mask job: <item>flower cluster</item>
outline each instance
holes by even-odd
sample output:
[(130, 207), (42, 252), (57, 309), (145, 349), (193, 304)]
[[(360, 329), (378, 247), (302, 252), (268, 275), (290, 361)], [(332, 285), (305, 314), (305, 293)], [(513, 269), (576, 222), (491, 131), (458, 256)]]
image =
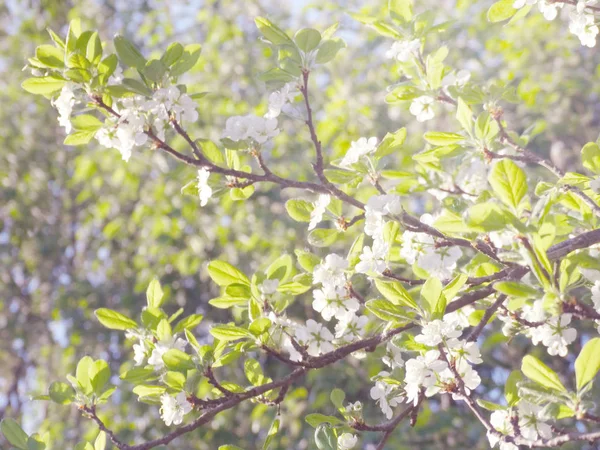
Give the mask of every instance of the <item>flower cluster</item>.
[(120, 105), (114, 105), (113, 110), (117, 113), (118, 117), (107, 120), (104, 125), (96, 134), (96, 138), (103, 147), (118, 149), (124, 161), (128, 161), (131, 156), (133, 147), (144, 145), (148, 140), (149, 130), (160, 139), (164, 140), (167, 125), (173, 120), (181, 123), (186, 122), (192, 123), (198, 120), (198, 114), (195, 103), (188, 95), (182, 93), (175, 85), (170, 87), (157, 89), (151, 99), (141, 96), (128, 97), (121, 100)]
[(593, 11), (589, 8), (599, 2), (596, 0), (578, 0), (575, 6), (569, 2), (542, 0), (515, 0), (513, 4), (513, 8), (520, 9), (528, 5), (537, 5), (540, 11), (547, 20), (553, 20), (557, 17), (560, 10), (563, 9), (569, 14), (569, 30), (578, 37), (583, 45), (591, 48), (596, 45), (596, 38), (599, 32)]

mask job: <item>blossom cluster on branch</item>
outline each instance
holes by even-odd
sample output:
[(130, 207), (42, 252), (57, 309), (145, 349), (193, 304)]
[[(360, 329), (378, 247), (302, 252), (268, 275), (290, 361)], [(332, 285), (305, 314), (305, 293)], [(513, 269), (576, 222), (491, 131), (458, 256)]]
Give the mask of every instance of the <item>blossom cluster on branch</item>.
[[(443, 64), (451, 49), (445, 46), (431, 49), (429, 36), (444, 30), (430, 15), (414, 15), (412, 1), (390, 1), (388, 21), (355, 17), (391, 40), (387, 56), (398, 66), (399, 82), (387, 88), (386, 102), (406, 108), (420, 123), (444, 113), (454, 125), (453, 131), (426, 131), (422, 151), (412, 155), (414, 166), (409, 172), (396, 169), (394, 157), (406, 147), (405, 127), (378, 137), (369, 134), (351, 142), (342, 158), (333, 156), (318, 137), (310, 76), (346, 46), (335, 34), (336, 25), (322, 32), (304, 27), (292, 37), (265, 18), (256, 18), (257, 29), (279, 57), (276, 66), (262, 77), (273, 87), (265, 114), (227, 117), (220, 144), (193, 138), (187, 129), (198, 120), (197, 103), (205, 93), (190, 94), (179, 79), (199, 58), (200, 46), (172, 44), (160, 58), (147, 60), (133, 44), (119, 35), (114, 39), (115, 54), (104, 55), (105, 46), (97, 32), (82, 31), (74, 21), (65, 40), (51, 32), (54, 45), (43, 45), (29, 62), (34, 76), (22, 84), (27, 91), (49, 97), (67, 134), (66, 145), (85, 145), (95, 138), (101, 146), (118, 150), (125, 161), (150, 147), (192, 167), (194, 175), (181, 191), (198, 197), (199, 206), (209, 209), (221, 194), (237, 201), (251, 200), (256, 189), (276, 186), (294, 191), (285, 208), (291, 219), (306, 224), (312, 252), (300, 245), (293, 256), (283, 255), (251, 275), (225, 261), (209, 261), (207, 272), (222, 294), (209, 302), (213, 308), (238, 311), (231, 323), (211, 325), (208, 335), (195, 335), (203, 315), (172, 313), (157, 279), (147, 287), (147, 306), (136, 320), (104, 307), (96, 311), (97, 320), (109, 329), (123, 331), (135, 363), (121, 373), (121, 389), (130, 389), (141, 401), (155, 406), (166, 426), (181, 426), (165, 436), (137, 444), (124, 443), (103, 421), (99, 410), (115, 390), (108, 362), (85, 356), (67, 382), (54, 382), (40, 399), (75, 405), (120, 449), (149, 449), (167, 443), (210, 422), (214, 416), (249, 400), (278, 408), (265, 448), (282, 426), (280, 416), (289, 388), (307, 374), (346, 359), (378, 358), (383, 369), (369, 379), (369, 395), (387, 421), (369, 425), (363, 416), (363, 404), (348, 399), (341, 385), (330, 393), (338, 415), (309, 414), (305, 420), (315, 428), (314, 439), (318, 449), (355, 449), (361, 432), (381, 432), (380, 450), (405, 418), (414, 426), (425, 404), (448, 394), (458, 407), (468, 409), (481, 424), (491, 447), (512, 450), (521, 446), (556, 447), (568, 442), (600, 440), (591, 392), (600, 364), (600, 338), (593, 334), (600, 321), (600, 145), (592, 141), (581, 149), (582, 173), (565, 172), (527, 148), (527, 142), (506, 123), (502, 109), (515, 100), (514, 88), (499, 83), (484, 87), (471, 82), (469, 73)], [(568, 10), (571, 29), (587, 47), (596, 43), (595, 2), (501, 1), (490, 7), (489, 20), (520, 19), (535, 3), (549, 20)], [(279, 176), (263, 157), (278, 143), (280, 116), (294, 117), (310, 143), (303, 158), (311, 158), (312, 182)], [(483, 344), (495, 326), (509, 339), (524, 339), (533, 344), (505, 378), (504, 397), (489, 397), (490, 374), (480, 369), (491, 355)], [(26, 450), (33, 441), (46, 445), (38, 435), (26, 436), (15, 422), (4, 421), (2, 430), (14, 447)], [(269, 357), (288, 368), (288, 374), (279, 378), (264, 372), (261, 358)], [(223, 366), (241, 364), (246, 380), (220, 381)], [(575, 368), (559, 375), (552, 367), (563, 364), (571, 355)], [(311, 314), (303, 318), (291, 307), (295, 302), (307, 304)], [(183, 150), (170, 144), (175, 135), (186, 143)], [(584, 344), (577, 356), (571, 351), (578, 338)], [(423, 204), (435, 205), (423, 214)]]

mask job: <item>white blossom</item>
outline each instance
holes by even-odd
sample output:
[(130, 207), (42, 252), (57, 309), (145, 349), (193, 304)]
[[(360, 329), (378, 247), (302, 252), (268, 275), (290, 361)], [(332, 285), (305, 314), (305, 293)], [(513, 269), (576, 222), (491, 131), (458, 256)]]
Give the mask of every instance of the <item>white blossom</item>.
[(144, 340), (140, 339), (138, 344), (133, 344), (135, 366), (136, 365), (137, 366), (142, 365), (146, 357), (147, 352), (148, 348)]
[(592, 294), (591, 298), (594, 305), (594, 309), (600, 314), (600, 281), (596, 281), (591, 289), (591, 294)]
[(419, 255), (417, 262), (419, 266), (433, 276), (442, 279), (450, 278), (456, 268), (458, 259), (462, 256), (461, 250), (454, 246), (449, 247), (442, 247), (438, 249), (431, 247), (427, 248), (423, 254)]
[(265, 295), (271, 295), (275, 293), (276, 292), (279, 285), (279, 280), (277, 279), (265, 279), (258, 287), (260, 292)]
[(357, 273), (370, 273), (381, 274), (386, 268), (386, 260), (389, 250), (389, 245), (380, 240), (376, 240), (371, 247), (365, 246), (361, 255), (360, 256), (360, 262), (356, 265), (355, 269)]
[(415, 99), (412, 102), (409, 109), (411, 114), (413, 114), (419, 122), (424, 122), (432, 119), (435, 115), (433, 108), (434, 98), (426, 95), (427, 96), (422, 96)]
[(76, 84), (68, 81), (62, 88), (59, 96), (51, 101), (52, 106), (56, 108), (59, 115), (58, 120), (60, 126), (64, 127), (67, 134), (70, 133), (72, 129), (71, 118), (72, 111), (76, 101), (74, 90), (75, 90)]
[(354, 340), (363, 338), (365, 333), (365, 328), (368, 322), (368, 317), (363, 315), (359, 316), (354, 314), (347, 314), (349, 315), (342, 316), (335, 327), (335, 337), (344, 342), (350, 342)]
[(357, 162), (358, 162), (361, 157), (369, 154), (374, 152), (377, 148), (377, 143), (378, 141), (376, 137), (364, 138), (366, 137), (362, 137), (356, 141), (351, 142), (350, 148), (349, 148), (344, 157), (340, 163), (340, 167), (348, 167)]
[(393, 43), (391, 47), (386, 53), (386, 57), (392, 59), (396, 59), (402, 62), (406, 62), (420, 50), (420, 42), (417, 38), (413, 40), (407, 40), (397, 41)]
[(358, 311), (360, 305), (357, 299), (349, 295), (346, 289), (342, 287), (336, 287), (324, 285), (322, 289), (313, 290), (313, 301), (312, 305), (315, 310), (321, 314), (324, 320), (329, 321), (332, 317), (341, 318)]
[(392, 370), (396, 368), (400, 368), (404, 366), (404, 362), (402, 356), (401, 349), (392, 342), (388, 342), (386, 346), (386, 353), (382, 359), (383, 363), (392, 369)]
[(272, 119), (278, 117), (281, 112), (283, 107), (288, 103), (293, 101), (295, 97), (296, 93), (296, 83), (291, 82), (284, 85), (280, 90), (272, 92), (269, 96), (268, 107), (268, 112), (263, 116), (268, 119)]
[(589, 47), (594, 47), (596, 44), (596, 37), (599, 33), (599, 29), (597, 25), (595, 25), (595, 17), (591, 14), (573, 12), (570, 17), (570, 21), (569, 30), (579, 38), (582, 45)]
[(347, 433), (340, 434), (342, 435), (338, 438), (338, 446), (339, 450), (349, 450), (355, 447), (356, 444), (358, 440), (358, 437), (350, 433), (345, 432)]
[(178, 425), (182, 423), (184, 415), (190, 412), (193, 408), (191, 403), (187, 400), (185, 392), (180, 392), (174, 397), (166, 393), (161, 396), (161, 407), (160, 409), (161, 417), (167, 426)]
[(518, 9), (522, 8), (527, 5), (534, 5), (536, 4), (538, 0), (515, 0), (512, 6), (514, 7), (512, 8)]
[(538, 8), (545, 18), (547, 20), (551, 21), (555, 19), (558, 14), (558, 10), (564, 6), (564, 3), (560, 2), (550, 2), (547, 0), (539, 0), (538, 4)]
[(407, 361), (405, 365), (406, 371), (405, 377), (407, 400), (416, 406), (422, 386), (425, 388), (425, 395), (429, 397), (439, 392), (440, 388), (436, 386), (437, 382), (436, 374), (443, 372), (448, 366), (446, 362), (439, 359), (441, 353), (437, 350), (430, 350), (423, 356), (418, 356)]
[(237, 142), (251, 139), (259, 144), (263, 144), (268, 140), (278, 135), (279, 131), (277, 127), (277, 118), (268, 118), (258, 117), (254, 115), (248, 115), (244, 116), (234, 116), (227, 119), (225, 128), (221, 136)]
[(154, 348), (149, 359), (148, 358), (148, 363), (154, 366), (155, 371), (161, 371), (165, 366), (163, 359), (163, 355), (170, 349), (176, 349), (184, 352), (186, 345), (186, 341), (181, 338), (173, 337), (160, 341), (156, 343)]
[(436, 319), (422, 326), (421, 333), (415, 337), (415, 341), (429, 346), (434, 347), (441, 343), (444, 340), (448, 338), (457, 338), (463, 333), (459, 330), (457, 330), (455, 324)]
[(567, 356), (568, 350), (567, 346), (575, 340), (578, 332), (573, 328), (566, 328), (571, 320), (571, 314), (563, 314), (560, 316), (549, 319), (547, 323), (537, 328), (532, 337), (532, 342), (537, 345), (541, 341), (550, 355), (558, 355), (562, 357)]
[[(490, 422), (494, 429), (501, 434), (511, 436), (513, 435), (514, 431), (513, 427), (511, 423), (510, 412), (507, 410), (497, 410), (492, 413), (490, 417)], [(495, 447), (500, 441), (500, 450), (518, 450), (517, 446), (511, 443), (501, 441), (500, 437), (488, 430), (487, 435), (491, 447)]]
[(590, 188), (594, 193), (599, 194), (600, 194), (600, 176), (597, 177), (589, 182)]
[(325, 258), (323, 262), (315, 267), (313, 271), (313, 283), (316, 284), (320, 283), (325, 287), (337, 288), (345, 286), (346, 282), (346, 278), (345, 271), (348, 267), (348, 261), (336, 254), (328, 254)]
[(309, 318), (305, 326), (301, 326), (296, 329), (295, 336), (297, 341), (302, 345), (307, 346), (308, 355), (315, 356), (335, 350), (332, 342), (334, 338), (333, 334), (325, 327), (321, 324)]
[(550, 418), (545, 415), (542, 407), (521, 400), (518, 405), (519, 427), (521, 435), (526, 439), (533, 441), (539, 438), (548, 439), (552, 437), (552, 430), (550, 425), (544, 422)]
[(209, 184), (208, 185), (208, 181), (210, 174), (210, 172), (207, 168), (203, 167), (198, 170), (197, 181), (198, 194), (200, 199), (200, 205), (205, 206), (208, 202), (208, 201), (212, 196), (213, 191)]
[(479, 364), (483, 362), (481, 355), (480, 350), (476, 342), (469, 342), (465, 340), (460, 340), (456, 338), (451, 338), (446, 343), (448, 348), (452, 356), (457, 359), (464, 359), (470, 363), (475, 364)]
[(317, 202), (315, 202), (313, 211), (311, 212), (309, 225), (308, 230), (312, 230), (316, 227), (318, 223), (322, 221), (327, 208), (331, 200), (330, 194), (320, 194), (318, 198)]
[(392, 418), (393, 414), (392, 408), (397, 406), (403, 402), (403, 397), (397, 394), (395, 387), (380, 380), (381, 381), (376, 381), (375, 386), (371, 387), (370, 394), (371, 398), (376, 401), (382, 411), (388, 420)]

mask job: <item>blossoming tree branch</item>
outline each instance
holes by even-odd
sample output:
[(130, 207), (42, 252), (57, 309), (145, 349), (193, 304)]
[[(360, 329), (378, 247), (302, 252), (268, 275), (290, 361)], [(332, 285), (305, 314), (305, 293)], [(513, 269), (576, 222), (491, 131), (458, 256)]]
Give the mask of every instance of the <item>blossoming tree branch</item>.
[[(95, 312), (100, 324), (123, 333), (131, 364), (121, 373), (116, 387), (108, 363), (92, 355), (81, 358), (74, 373), (50, 385), (47, 393), (36, 398), (77, 408), (100, 432), (94, 442), (82, 441), (77, 448), (101, 450), (109, 440), (117, 449), (144, 450), (169, 444), (210, 423), (220, 413), (250, 401), (277, 410), (274, 422), (264, 433), (266, 449), (284, 428), (282, 405), (292, 386), (309, 382), (308, 375), (331, 365), (377, 359), (384, 370), (366, 377), (372, 406), (348, 397), (341, 385), (327, 393), (337, 414), (328, 416), (316, 409), (304, 418), (314, 429), (314, 446), (328, 450), (356, 448), (365, 432), (378, 435), (376, 449), (383, 449), (400, 427), (416, 425), (426, 404), (434, 405), (451, 396), (453, 408), (469, 411), (492, 447), (509, 450), (522, 446), (549, 448), (600, 441), (600, 413), (593, 401), (593, 387), (600, 364), (600, 146), (590, 141), (581, 150), (581, 172), (567, 172), (528, 148), (528, 142), (502, 114), (516, 99), (513, 86), (473, 82), (468, 71), (444, 64), (452, 46), (431, 45), (452, 23), (438, 23), (431, 12), (414, 11), (411, 0), (390, 0), (386, 20), (354, 14), (355, 19), (389, 39), (388, 64), (397, 66), (398, 80), (380, 91), (387, 103), (405, 108), (421, 123), (440, 115), (447, 116), (447, 129), (427, 131), (422, 137), (423, 150), (412, 155), (412, 166), (399, 166), (394, 156), (405, 144), (406, 128), (392, 130), (384, 136), (370, 136), (369, 129), (336, 160), (319, 136), (319, 71), (346, 47), (333, 26), (323, 31), (305, 27), (291, 35), (261, 16), (255, 24), (275, 56), (272, 69), (261, 76), (271, 90), (265, 114), (228, 117), (218, 143), (191, 134), (188, 130), (198, 119), (197, 108), (211, 108), (203, 93), (190, 93), (180, 78), (199, 61), (201, 45), (170, 44), (160, 58), (148, 59), (122, 35), (107, 44), (96, 31), (84, 31), (75, 20), (64, 37), (50, 31), (51, 43), (41, 45), (27, 63), (32, 76), (23, 83), (24, 90), (50, 99), (67, 134), (64, 144), (83, 146), (94, 140), (127, 161), (135, 153), (163, 152), (190, 168), (190, 179), (182, 182), (182, 193), (196, 196), (200, 209), (224, 196), (251, 203), (256, 190), (285, 189), (290, 195), (285, 211), (293, 220), (307, 224), (306, 242), (298, 242), (294, 256), (282, 255), (251, 275), (221, 259), (208, 262), (207, 272), (222, 294), (209, 302), (211, 308), (231, 311), (231, 322), (212, 325), (209, 335), (197, 335), (203, 315), (183, 316), (169, 304), (157, 279), (147, 287), (147, 305), (136, 319), (103, 307)], [(517, 21), (537, 10), (548, 20), (562, 20), (583, 46), (594, 47), (598, 33), (596, 1), (502, 0), (490, 5), (489, 22)], [(127, 442), (104, 422), (102, 408), (116, 390), (131, 391), (173, 430), (151, 441)], [(310, 179), (279, 176), (271, 154), (279, 134), (282, 114), (295, 119), (297, 139), (307, 142), (302, 155), (283, 155), (286, 165), (311, 165)], [(489, 339), (500, 328), (506, 347), (517, 341), (528, 343), (492, 393), (484, 389), (482, 364), (493, 365)], [(46, 435), (25, 433), (16, 421), (5, 418), (0, 429), (11, 444), (21, 450), (52, 448)], [(245, 379), (223, 379), (223, 368), (233, 365), (243, 368)], [(264, 372), (266, 357), (282, 367), (277, 373)], [(364, 418), (364, 408), (378, 407), (378, 420)], [(577, 340), (583, 345), (576, 355), (572, 349)]]

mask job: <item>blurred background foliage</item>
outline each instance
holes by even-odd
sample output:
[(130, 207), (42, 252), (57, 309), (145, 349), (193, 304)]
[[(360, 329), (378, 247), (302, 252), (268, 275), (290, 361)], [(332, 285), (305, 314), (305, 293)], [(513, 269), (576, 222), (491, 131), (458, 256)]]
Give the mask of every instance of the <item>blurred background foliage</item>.
[[(148, 56), (161, 53), (172, 41), (203, 44), (201, 60), (185, 78), (191, 92), (209, 91), (199, 102), (200, 121), (188, 130), (194, 137), (217, 140), (227, 117), (237, 114), (265, 113), (268, 90), (256, 76), (272, 66), (271, 50), (259, 41), (253, 18), (261, 14), (288, 31), (307, 26), (321, 29), (340, 21), (340, 33), (349, 47), (315, 76), (317, 86), (313, 91), (319, 134), (330, 158), (339, 157), (359, 136), (379, 136), (407, 125), (410, 144), (396, 157), (395, 168), (411, 170), (410, 156), (423, 145), (419, 133), (426, 129), (455, 131), (454, 118), (439, 111), (434, 121), (419, 125), (406, 110), (384, 104), (385, 87), (397, 81), (397, 71), (384, 55), (391, 43), (351, 18), (348, 11), (383, 16), (385, 2), (346, 1), (202, 0), (68, 0), (6, 0), (0, 3), (0, 181), (0, 417), (15, 417), (27, 429), (49, 430), (55, 449), (70, 448), (82, 438), (92, 439), (98, 431), (74, 409), (29, 400), (30, 395), (45, 391), (51, 381), (62, 380), (81, 356), (89, 354), (109, 360), (115, 374), (132, 356), (118, 344), (122, 336), (104, 329), (92, 318), (97, 307), (115, 308), (136, 317), (145, 304), (144, 289), (154, 276), (160, 277), (174, 312), (178, 307), (207, 316), (196, 335), (205, 339), (210, 321), (228, 321), (228, 313), (208, 307), (207, 302), (219, 292), (208, 280), (204, 264), (217, 257), (237, 265), (250, 274), (282, 254), (304, 246), (307, 231), (287, 218), (283, 204), (293, 193), (261, 185), (249, 202), (232, 202), (227, 195), (201, 209), (196, 198), (181, 195), (180, 188), (196, 176), (194, 171), (149, 148), (136, 152), (128, 164), (121, 161), (117, 152), (104, 150), (95, 144), (76, 148), (62, 145), (64, 134), (48, 101), (23, 92), (19, 84), (28, 75), (20, 71), (36, 46), (47, 41), (46, 26), (64, 35), (70, 19), (80, 17), (85, 28), (98, 29), (106, 41), (119, 31), (135, 42)], [(472, 71), (472, 79), (484, 85), (495, 79), (515, 85), (521, 102), (507, 106), (506, 118), (511, 128), (530, 135), (530, 147), (565, 169), (577, 168), (579, 150), (585, 142), (596, 140), (600, 116), (597, 82), (600, 59), (598, 52), (581, 46), (562, 21), (547, 22), (536, 12), (514, 26), (490, 25), (484, 18), (491, 1), (419, 0), (416, 12), (434, 9), (440, 20), (455, 20), (448, 31), (427, 41), (426, 51), (446, 43), (451, 48), (447, 64)], [(380, 361), (352, 359), (314, 373), (285, 400), (282, 409), (283, 432), (275, 440), (275, 448), (311, 448), (312, 429), (302, 421), (305, 413), (332, 409), (327, 396), (333, 387), (343, 386), (349, 400), (368, 400), (368, 377), (382, 369)], [(414, 429), (404, 427), (390, 441), (390, 448), (486, 448), (487, 442), (479, 425), (464, 411), (448, 408), (450, 399), (429, 402)], [(227, 442), (248, 449), (260, 448), (275, 412), (262, 405), (243, 405), (240, 409), (221, 414), (209, 425), (183, 437), (171, 447), (182, 449), (214, 449)], [(140, 404), (125, 388), (101, 410), (107, 424), (127, 441), (142, 441), (166, 432), (156, 409)], [(312, 147), (301, 120), (282, 117), (284, 131), (266, 161), (279, 174), (309, 180)], [(498, 367), (510, 367), (509, 346), (493, 346), (505, 338), (492, 334), (483, 349)], [(501, 394), (502, 380), (489, 366), (480, 373), (494, 395)], [(270, 376), (285, 373), (277, 362), (263, 361)], [(309, 294), (296, 301), (309, 318), (312, 313)], [(367, 406), (366, 419), (379, 420), (373, 405)], [(183, 141), (172, 144), (183, 149)]]

